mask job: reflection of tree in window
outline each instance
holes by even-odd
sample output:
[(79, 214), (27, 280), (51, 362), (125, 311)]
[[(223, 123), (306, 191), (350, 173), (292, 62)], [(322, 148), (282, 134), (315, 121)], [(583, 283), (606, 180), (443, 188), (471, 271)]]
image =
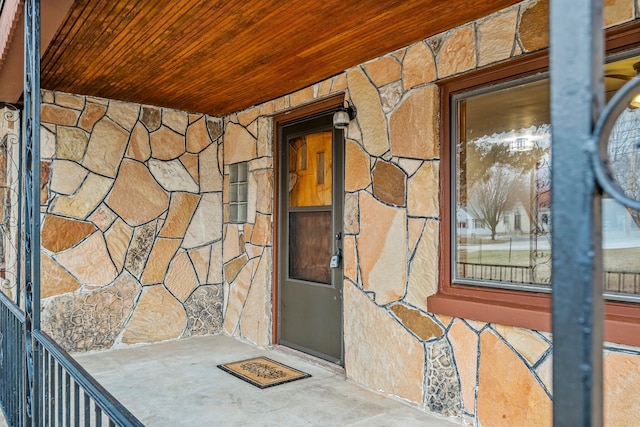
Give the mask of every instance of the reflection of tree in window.
[(495, 240), (498, 225), (506, 212), (512, 209), (516, 200), (517, 187), (521, 184), (521, 175), (515, 170), (504, 167), (494, 166), (489, 169), (485, 178), (471, 183), (470, 185), (468, 206), (471, 213), (476, 217), (482, 219), (491, 232), (491, 240)]
[[(609, 142), (609, 158), (612, 170), (615, 180), (628, 197), (634, 198), (640, 200), (640, 165), (638, 165), (640, 153), (640, 147), (637, 142), (640, 141), (640, 110), (636, 109), (628, 108), (621, 115), (617, 121), (611, 134)], [(637, 227), (640, 227), (640, 212), (629, 208), (627, 208), (630, 218), (634, 222)], [(627, 229), (630, 229), (630, 223)]]

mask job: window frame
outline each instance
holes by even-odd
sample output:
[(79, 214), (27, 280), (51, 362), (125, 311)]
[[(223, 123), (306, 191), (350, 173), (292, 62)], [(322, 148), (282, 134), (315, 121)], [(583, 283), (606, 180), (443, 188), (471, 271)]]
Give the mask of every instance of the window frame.
[[(507, 82), (547, 72), (549, 67), (549, 50), (545, 49), (534, 53), (527, 54), (493, 65), (439, 81), (440, 95), (440, 221), (438, 258), (438, 292), (427, 299), (427, 307), (430, 313), (544, 331), (551, 331), (551, 294), (545, 293), (468, 285), (459, 285), (452, 282), (452, 224), (454, 217), (451, 207), (453, 195), (451, 173), (452, 162), (451, 143), (452, 97), (456, 93), (494, 84)], [(640, 346), (640, 304), (617, 301), (605, 301), (605, 340), (628, 345)], [(607, 30), (606, 41), (607, 56), (613, 54), (640, 47), (640, 21)]]
[[(457, 122), (455, 126), (451, 126), (461, 112), (467, 109), (456, 104), (477, 95), (487, 95), (500, 90), (511, 89), (525, 84), (534, 83), (550, 79), (547, 69), (530, 74), (526, 74), (513, 79), (507, 79), (480, 85), (476, 88), (466, 88), (462, 91), (457, 91), (451, 94), (449, 100), (449, 113), (451, 118), (449, 125), (449, 141), (453, 140), (457, 142), (461, 140), (459, 125), (466, 125), (466, 117)], [(544, 293), (550, 293), (550, 286), (542, 283), (530, 283), (512, 282), (487, 279), (468, 278), (459, 276), (450, 280), (458, 285), (474, 286), (515, 290), (519, 292), (525, 290)], [(450, 179), (449, 191), (450, 191), (451, 216), (456, 218), (456, 198), (461, 194), (454, 184), (453, 179)], [(456, 229), (451, 227), (449, 236), (451, 248), (450, 252), (452, 258), (457, 256), (457, 235)], [(460, 160), (450, 153), (450, 161), (448, 165), (450, 169), (449, 177), (461, 172), (460, 165), (456, 164)], [(490, 225), (483, 219), (473, 218), (473, 229), (488, 229)], [(514, 230), (520, 230), (521, 216), (519, 210), (514, 207), (511, 211), (514, 215)], [(450, 262), (451, 273), (452, 277), (456, 269), (452, 268), (454, 263)], [(467, 189), (467, 195), (471, 190)]]

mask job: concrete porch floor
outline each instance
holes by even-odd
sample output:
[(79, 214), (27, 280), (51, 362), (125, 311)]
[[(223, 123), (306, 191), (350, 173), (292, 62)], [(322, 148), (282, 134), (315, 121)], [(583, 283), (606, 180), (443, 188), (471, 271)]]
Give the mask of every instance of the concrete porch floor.
[[(311, 362), (281, 349), (260, 349), (226, 336), (219, 335), (193, 338), (156, 344), (98, 352), (78, 354), (73, 357), (147, 426), (397, 426), (422, 426), (449, 427), (462, 424), (460, 419), (449, 419), (428, 414), (409, 405), (367, 390), (347, 380), (337, 371)], [(217, 368), (217, 364), (235, 361), (262, 355), (311, 374), (309, 378), (261, 390)]]

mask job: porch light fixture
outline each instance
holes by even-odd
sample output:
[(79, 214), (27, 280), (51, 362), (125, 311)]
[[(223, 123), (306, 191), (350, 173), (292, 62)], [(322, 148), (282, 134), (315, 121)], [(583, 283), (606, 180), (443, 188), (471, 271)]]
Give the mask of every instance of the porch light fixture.
[(333, 126), (337, 129), (346, 129), (351, 121), (355, 118), (357, 114), (356, 109), (349, 101), (345, 101), (343, 105), (339, 107), (333, 115)]

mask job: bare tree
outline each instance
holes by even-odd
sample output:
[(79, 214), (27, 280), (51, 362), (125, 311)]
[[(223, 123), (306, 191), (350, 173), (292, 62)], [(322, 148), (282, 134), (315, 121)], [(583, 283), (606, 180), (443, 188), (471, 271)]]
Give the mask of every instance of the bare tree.
[(491, 239), (495, 241), (497, 227), (506, 212), (512, 209), (517, 199), (517, 188), (522, 185), (522, 173), (516, 169), (507, 167), (502, 165), (494, 165), (488, 169), (485, 178), (471, 183), (468, 194), (468, 207), (472, 215), (483, 222), (487, 226), (491, 232)]
[[(640, 199), (640, 145), (640, 110), (636, 109), (626, 109), (617, 121), (610, 137), (608, 149), (609, 153), (609, 159), (613, 175), (618, 184), (628, 197)], [(626, 209), (636, 225), (640, 228), (640, 211), (630, 209)]]

